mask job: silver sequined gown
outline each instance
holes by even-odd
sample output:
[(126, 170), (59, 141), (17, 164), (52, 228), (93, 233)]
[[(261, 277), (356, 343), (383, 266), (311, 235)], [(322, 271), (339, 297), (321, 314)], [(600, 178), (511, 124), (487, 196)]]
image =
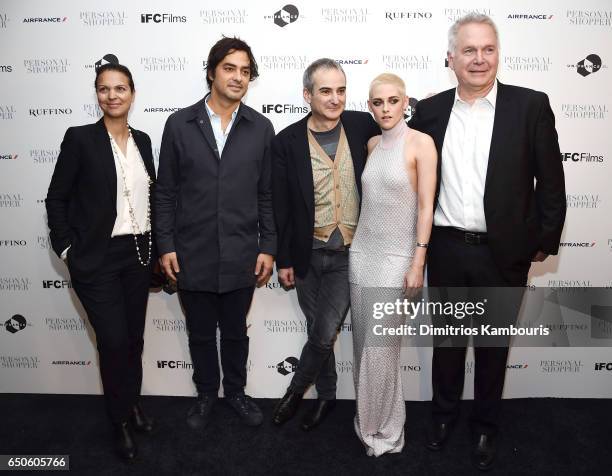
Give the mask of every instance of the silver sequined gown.
[(369, 156), (362, 177), (362, 203), (359, 221), (350, 251), (349, 272), (354, 353), (354, 378), (356, 394), (357, 411), (354, 423), (357, 434), (366, 447), (368, 455), (378, 456), (382, 454), (400, 452), (404, 444), (405, 408), (399, 363), (400, 359), (401, 337), (395, 336), (377, 337), (372, 328), (378, 324), (387, 327), (396, 327), (404, 323), (405, 319), (400, 316), (389, 316), (379, 319), (373, 317), (373, 302), (394, 302), (398, 298), (403, 299), (402, 284), (411, 263), (416, 240), (417, 196), (409, 181), (404, 156), (405, 136), (408, 130), (403, 120), (398, 125), (389, 131), (384, 131), (381, 140)]

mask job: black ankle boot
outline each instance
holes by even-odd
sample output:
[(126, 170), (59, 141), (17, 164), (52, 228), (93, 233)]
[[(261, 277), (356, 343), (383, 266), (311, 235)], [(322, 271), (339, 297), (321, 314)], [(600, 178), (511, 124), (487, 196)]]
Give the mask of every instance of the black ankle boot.
[(474, 436), (474, 441), (472, 451), (471, 460), (474, 467), (482, 471), (489, 471), (494, 465), (496, 454), (496, 442), (493, 435), (485, 434), (479, 434)]
[(278, 403), (275, 409), (273, 417), (273, 424), (280, 425), (292, 418), (295, 414), (304, 394), (287, 391), (286, 393)]
[(302, 421), (302, 429), (305, 431), (309, 431), (318, 426), (335, 406), (336, 404), (336, 399), (328, 400), (321, 400), (319, 399), (315, 401), (313, 406), (310, 411), (305, 417)]
[(141, 432), (147, 433), (152, 431), (154, 426), (154, 421), (145, 414), (141, 406), (137, 403), (132, 407), (131, 422), (133, 427), (136, 431)]
[(135, 460), (137, 453), (137, 448), (136, 443), (129, 426), (127, 422), (122, 422), (114, 425), (114, 433), (116, 449), (120, 457), (127, 462)]

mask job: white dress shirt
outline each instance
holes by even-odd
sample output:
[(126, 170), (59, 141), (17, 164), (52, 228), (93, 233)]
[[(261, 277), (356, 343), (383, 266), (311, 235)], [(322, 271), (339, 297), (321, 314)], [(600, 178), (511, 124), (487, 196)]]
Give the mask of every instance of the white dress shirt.
[(438, 204), (434, 214), (434, 226), (449, 226), (473, 232), (487, 232), (484, 210), (484, 192), (494, 119), (497, 93), (497, 81), (490, 92), (483, 98), (476, 99), (472, 105), (461, 99), (456, 89), (455, 96), (443, 144), (441, 164), (441, 181)]
[(211, 124), (218, 150), (219, 157), (221, 157), (226, 141), (237, 114), (238, 106), (236, 108), (233, 112), (229, 123), (224, 131), (222, 128), (222, 124), (221, 117), (214, 112), (209, 106), (208, 101), (205, 101), (207, 111)]
[[(111, 237), (122, 235), (143, 233), (150, 230), (150, 226), (147, 222), (147, 204), (149, 189), (149, 178), (142, 161), (138, 156), (139, 152), (131, 135), (127, 142), (126, 157), (115, 143), (116, 156), (114, 153), (117, 181), (117, 196), (116, 203), (117, 215)], [(139, 229), (134, 228), (129, 212), (128, 200), (124, 193), (125, 189), (122, 175), (121, 164), (125, 173), (127, 187), (130, 191), (129, 196)]]

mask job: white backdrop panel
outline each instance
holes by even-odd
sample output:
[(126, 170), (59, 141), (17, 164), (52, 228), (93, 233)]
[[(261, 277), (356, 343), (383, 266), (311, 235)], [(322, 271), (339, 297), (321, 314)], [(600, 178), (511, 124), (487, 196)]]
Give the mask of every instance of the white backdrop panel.
[[(447, 29), (458, 16), (473, 9), (490, 14), (498, 24), (501, 38), (500, 81), (546, 91), (555, 113), (566, 177), (569, 210), (560, 254), (532, 268), (531, 286), (611, 286), (612, 238), (610, 176), (611, 125), (612, 4), (606, 0), (517, 1), (507, 2), (451, 1), (350, 1), (268, 2), (127, 1), (8, 1), (0, 3), (0, 238), (0, 293), (2, 320), (23, 323), (17, 333), (12, 326), (0, 328), (0, 392), (71, 393), (100, 393), (95, 340), (81, 306), (71, 290), (68, 272), (50, 250), (43, 202), (65, 128), (95, 121), (99, 116), (93, 88), (94, 64), (110, 53), (132, 69), (138, 91), (129, 122), (150, 134), (157, 157), (164, 123), (171, 111), (194, 103), (205, 94), (204, 65), (209, 48), (223, 35), (237, 35), (251, 44), (262, 74), (251, 86), (245, 102), (269, 117), (278, 131), (305, 115), (301, 89), (301, 73), (312, 60), (325, 55), (342, 61), (348, 76), (348, 108), (365, 110), (369, 81), (383, 71), (394, 71), (406, 80), (409, 96), (419, 99), (456, 85), (454, 75), (444, 65)], [(268, 287), (258, 290), (248, 319), (251, 344), (247, 392), (257, 397), (278, 397), (286, 388), (306, 337), (305, 324), (294, 293), (280, 290), (275, 275)], [(612, 392), (610, 371), (596, 369), (596, 363), (611, 361), (609, 349), (513, 348), (510, 355), (505, 397), (609, 397)], [(194, 395), (184, 318), (176, 296), (157, 292), (150, 299), (145, 340), (143, 394)], [(430, 399), (431, 349), (404, 348), (402, 354), (402, 373), (406, 400)], [(350, 316), (340, 332), (336, 347), (340, 398), (354, 398)], [(600, 68), (581, 76), (579, 63), (591, 54), (602, 60)], [(299, 12), (280, 26), (275, 23), (275, 13), (282, 10)], [(466, 360), (466, 375), (474, 374), (472, 352)], [(472, 378), (466, 379), (465, 397), (473, 396)]]

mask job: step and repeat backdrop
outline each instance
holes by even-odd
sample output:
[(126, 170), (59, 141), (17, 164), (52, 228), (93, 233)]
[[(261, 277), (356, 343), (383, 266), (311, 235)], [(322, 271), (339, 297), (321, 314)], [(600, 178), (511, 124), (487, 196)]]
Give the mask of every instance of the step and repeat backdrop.
[[(530, 287), (612, 287), (612, 193), (610, 189), (612, 150), (612, 4), (605, 0), (565, 0), (493, 2), (475, 1), (296, 1), (287, 5), (282, 1), (147, 1), (7, 0), (0, 3), (0, 297), (0, 392), (69, 393), (101, 393), (95, 341), (84, 312), (73, 292), (68, 271), (50, 249), (44, 200), (66, 127), (93, 122), (100, 117), (93, 86), (95, 65), (117, 61), (130, 67), (138, 90), (129, 121), (151, 136), (157, 161), (163, 125), (169, 114), (202, 98), (206, 91), (205, 69), (208, 50), (222, 36), (237, 35), (251, 44), (262, 74), (250, 87), (245, 102), (271, 119), (277, 132), (309, 112), (302, 98), (301, 75), (310, 61), (325, 56), (339, 60), (347, 74), (347, 109), (367, 110), (368, 83), (380, 72), (391, 71), (405, 79), (412, 112), (420, 99), (456, 85), (454, 75), (445, 65), (448, 27), (468, 11), (486, 12), (498, 25), (501, 40), (499, 80), (547, 92), (555, 114), (566, 178), (568, 214), (559, 255), (531, 268)], [(247, 392), (256, 397), (279, 397), (288, 385), (306, 337), (306, 326), (294, 292), (283, 291), (274, 276), (267, 287), (257, 290), (248, 320), (251, 343)], [(612, 354), (609, 348), (515, 348), (510, 353), (505, 397), (609, 397), (612, 393)], [(176, 296), (160, 291), (150, 295), (145, 340), (143, 393), (159, 395), (194, 395), (185, 321)], [(402, 371), (406, 400), (429, 400), (431, 348), (403, 348)], [(350, 315), (341, 329), (336, 346), (340, 398), (353, 398), (351, 326)], [(474, 374), (473, 357), (468, 353), (466, 375)], [(472, 379), (467, 378), (465, 397), (473, 396)], [(612, 328), (603, 329), (612, 338)]]

